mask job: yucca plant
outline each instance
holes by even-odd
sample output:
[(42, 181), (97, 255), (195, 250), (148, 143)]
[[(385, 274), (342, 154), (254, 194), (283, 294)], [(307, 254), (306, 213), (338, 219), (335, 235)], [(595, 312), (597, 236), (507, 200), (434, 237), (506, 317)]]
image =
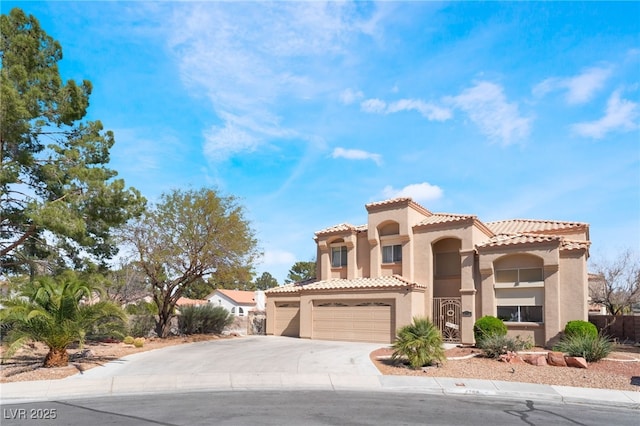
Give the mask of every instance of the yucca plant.
[(418, 368), (434, 364), (445, 359), (442, 336), (440, 330), (427, 318), (415, 317), (412, 324), (406, 325), (398, 330), (396, 339), (392, 347), (394, 351), (392, 355), (392, 361), (397, 362), (406, 358), (412, 368)]
[(553, 349), (573, 356), (582, 357), (588, 362), (596, 362), (608, 356), (613, 349), (613, 342), (607, 336), (596, 334), (587, 333), (583, 334), (578, 333), (566, 335), (555, 345)]
[(5, 342), (8, 347), (4, 354), (3, 359), (9, 358), (21, 347), (29, 341), (43, 342), (50, 349), (43, 362), (43, 367), (62, 367), (68, 365), (69, 357), (66, 347), (76, 342), (83, 344), (87, 335), (98, 326), (102, 332), (108, 331), (115, 333), (124, 329), (126, 316), (120, 307), (109, 301), (100, 301), (93, 304), (86, 303), (99, 291), (96, 287), (80, 281), (74, 273), (69, 271), (55, 278), (49, 277), (41, 277), (24, 286), (18, 295), (2, 301), (4, 309), (0, 311), (0, 321), (12, 323), (12, 328), (7, 335)]

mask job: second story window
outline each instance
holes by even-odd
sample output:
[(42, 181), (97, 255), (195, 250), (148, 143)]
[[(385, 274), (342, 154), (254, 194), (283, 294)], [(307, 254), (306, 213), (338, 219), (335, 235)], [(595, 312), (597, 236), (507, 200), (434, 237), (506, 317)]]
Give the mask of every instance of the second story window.
[(389, 245), (387, 246), (383, 246), (382, 249), (383, 263), (394, 263), (402, 261), (402, 245)]
[(331, 254), (331, 266), (335, 268), (343, 267), (347, 265), (347, 246), (339, 246), (337, 247), (332, 247)]

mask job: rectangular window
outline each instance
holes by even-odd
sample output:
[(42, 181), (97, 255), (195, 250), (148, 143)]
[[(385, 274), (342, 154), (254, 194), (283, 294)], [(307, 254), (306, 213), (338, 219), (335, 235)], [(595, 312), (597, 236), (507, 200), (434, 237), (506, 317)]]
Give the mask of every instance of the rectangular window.
[(532, 322), (543, 323), (543, 317), (542, 306), (497, 306), (497, 317), (506, 322)]
[(516, 269), (496, 270), (495, 275), (495, 283), (501, 283), (540, 282), (544, 281), (542, 268), (524, 268), (522, 269)]
[(342, 267), (347, 265), (347, 246), (341, 246), (339, 247), (332, 247), (331, 262), (332, 267), (337, 268)]
[(382, 249), (383, 259), (383, 263), (394, 263), (402, 261), (402, 245), (390, 245), (388, 246), (383, 246)]

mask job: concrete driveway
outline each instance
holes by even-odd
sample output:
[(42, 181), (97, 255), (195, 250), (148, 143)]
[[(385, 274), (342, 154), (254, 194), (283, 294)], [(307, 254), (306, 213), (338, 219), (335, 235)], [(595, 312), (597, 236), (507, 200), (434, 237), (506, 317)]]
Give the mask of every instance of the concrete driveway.
[(230, 373), (275, 373), (310, 374), (380, 375), (369, 358), (370, 352), (385, 345), (377, 343), (360, 343), (312, 340), (272, 336), (249, 336), (239, 338), (218, 340), (181, 345), (135, 354), (73, 376), (68, 379), (90, 379), (120, 376), (180, 375)]

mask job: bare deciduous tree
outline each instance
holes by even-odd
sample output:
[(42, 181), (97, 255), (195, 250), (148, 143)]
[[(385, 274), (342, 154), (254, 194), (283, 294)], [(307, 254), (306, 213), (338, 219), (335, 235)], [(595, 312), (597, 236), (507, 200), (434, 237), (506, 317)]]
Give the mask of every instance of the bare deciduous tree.
[(630, 312), (632, 305), (640, 303), (640, 259), (637, 254), (630, 250), (625, 250), (613, 259), (603, 259), (599, 262), (594, 262), (592, 267), (596, 277), (590, 282), (589, 287), (592, 302), (605, 306), (608, 314), (613, 315), (619, 315)]

